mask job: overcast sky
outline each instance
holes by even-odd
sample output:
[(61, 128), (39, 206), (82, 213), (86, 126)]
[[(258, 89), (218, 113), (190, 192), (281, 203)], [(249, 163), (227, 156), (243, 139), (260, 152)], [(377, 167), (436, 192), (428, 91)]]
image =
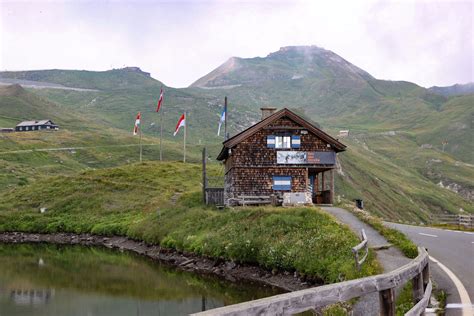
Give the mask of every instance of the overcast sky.
[(246, 57), (264, 56), (284, 46), (295, 45), (315, 45), (331, 50), (379, 79), (406, 80), (427, 87), (435, 85), (441, 86), (474, 81), (473, 68), (474, 49), (473, 34), (473, 1), (328, 1), (167, 1), (6, 1), (0, 0), (0, 70), (68, 69), (104, 70), (126, 66), (138, 66), (169, 86), (185, 87), (224, 62), (231, 56)]

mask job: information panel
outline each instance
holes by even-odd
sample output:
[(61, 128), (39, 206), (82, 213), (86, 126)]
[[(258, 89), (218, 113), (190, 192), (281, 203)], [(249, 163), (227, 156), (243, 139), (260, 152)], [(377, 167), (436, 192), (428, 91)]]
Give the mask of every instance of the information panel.
[(334, 165), (335, 163), (336, 156), (335, 152), (314, 152), (292, 151), (276, 151), (277, 159), (277, 164), (315, 164)]

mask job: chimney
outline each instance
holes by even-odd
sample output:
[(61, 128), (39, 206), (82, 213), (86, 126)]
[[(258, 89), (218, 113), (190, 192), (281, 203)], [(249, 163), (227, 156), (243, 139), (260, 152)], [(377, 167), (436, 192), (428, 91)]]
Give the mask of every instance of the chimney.
[(261, 115), (261, 120), (263, 120), (270, 116), (271, 115), (276, 111), (276, 108), (272, 107), (262, 107), (261, 109), (262, 117)]

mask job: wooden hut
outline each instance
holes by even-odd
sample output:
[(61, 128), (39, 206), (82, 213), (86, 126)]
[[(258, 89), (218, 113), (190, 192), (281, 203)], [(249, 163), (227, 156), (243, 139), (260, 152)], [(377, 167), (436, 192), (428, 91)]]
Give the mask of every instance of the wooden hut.
[(55, 124), (50, 120), (48, 119), (44, 119), (46, 120), (25, 121), (21, 122), (15, 127), (15, 131), (27, 131), (46, 130), (58, 130), (59, 126)]
[(262, 117), (261, 121), (225, 141), (217, 159), (224, 162), (225, 168), (224, 201), (226, 205), (239, 203), (247, 197), (265, 197), (260, 200), (273, 196), (288, 199), (304, 196), (305, 203), (310, 202), (317, 204), (332, 204), (334, 199), (334, 170), (336, 166), (336, 154), (345, 150), (346, 146), (300, 116), (285, 108), (278, 111), (274, 108), (262, 108)]

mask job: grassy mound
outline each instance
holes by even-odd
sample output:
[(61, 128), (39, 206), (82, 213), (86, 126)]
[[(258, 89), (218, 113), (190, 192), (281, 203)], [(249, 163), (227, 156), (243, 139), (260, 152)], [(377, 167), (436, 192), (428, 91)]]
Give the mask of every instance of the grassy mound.
[[(201, 205), (200, 184), (200, 165), (176, 163), (153, 163), (149, 162), (115, 168), (86, 171), (73, 176), (59, 176), (46, 178), (24, 186), (11, 189), (0, 194), (0, 231), (20, 231), (50, 233), (59, 232), (91, 233), (105, 235), (122, 235), (171, 248), (201, 255), (263, 266), (269, 269), (296, 271), (316, 281), (327, 283), (373, 274), (379, 271), (373, 257), (360, 273), (354, 270), (351, 248), (360, 241), (347, 227), (339, 224), (330, 216), (315, 208), (249, 208), (233, 210), (218, 210)], [(47, 208), (46, 213), (40, 213), (39, 208)], [(210, 174), (219, 172), (216, 165)]]

